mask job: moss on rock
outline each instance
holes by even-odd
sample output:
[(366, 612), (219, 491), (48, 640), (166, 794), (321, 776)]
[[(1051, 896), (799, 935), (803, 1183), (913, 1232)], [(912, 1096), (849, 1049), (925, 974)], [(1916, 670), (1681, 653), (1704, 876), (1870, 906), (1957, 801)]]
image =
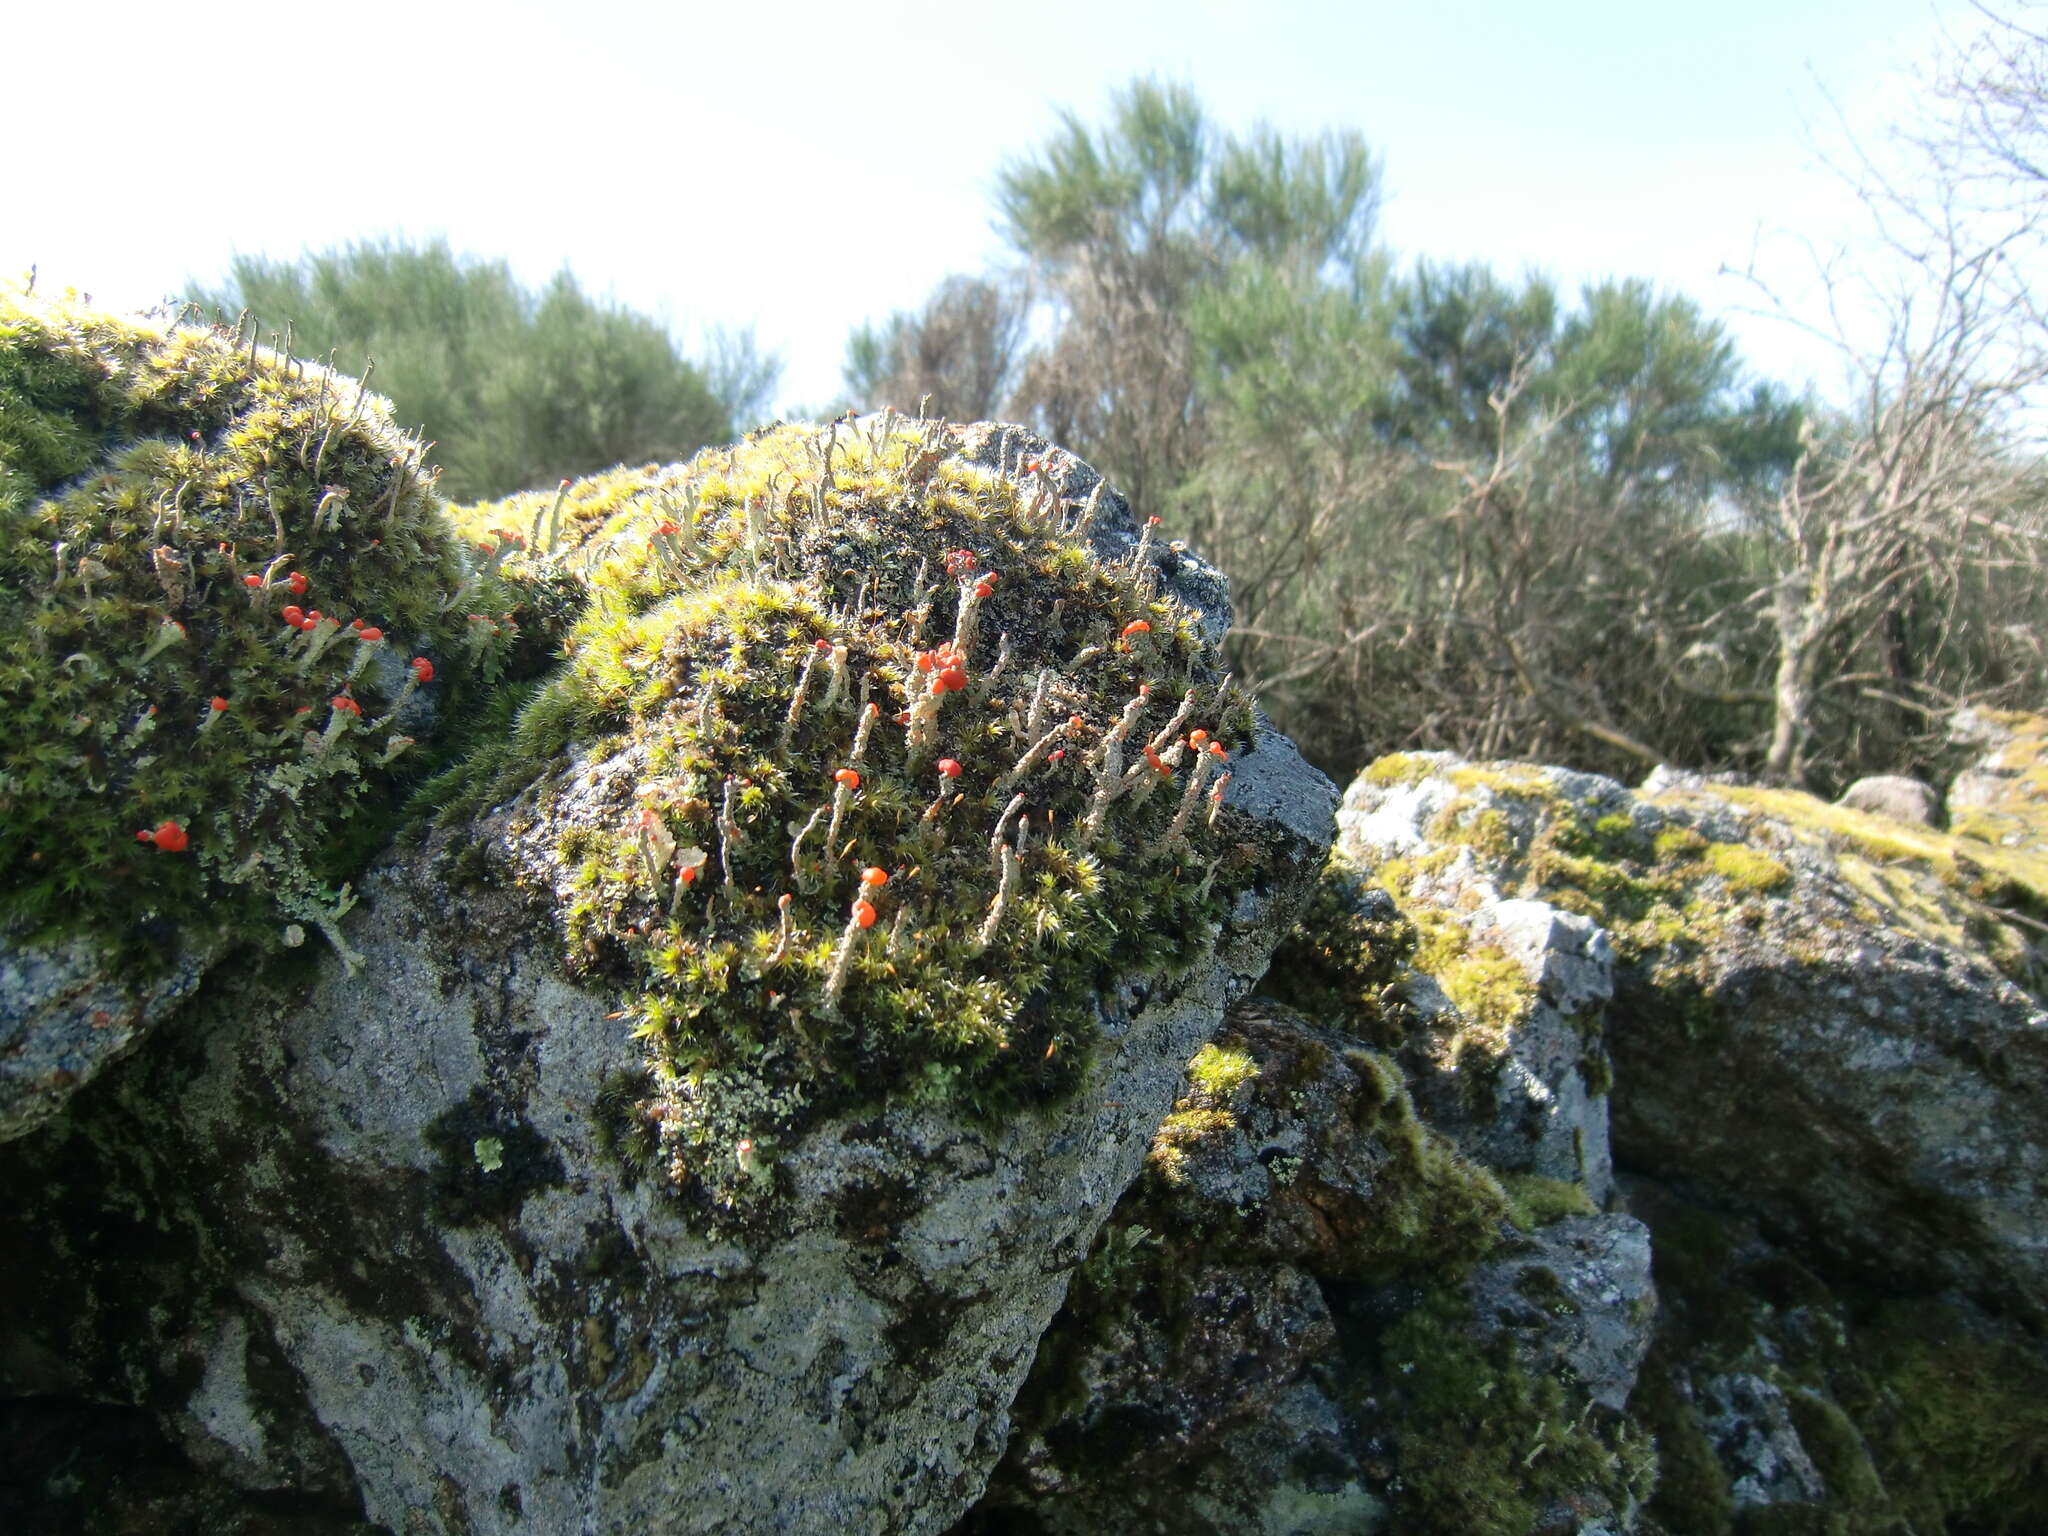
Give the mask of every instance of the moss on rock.
[(211, 949), (232, 939), (291, 945), (317, 927), (342, 944), (333, 922), (350, 902), (343, 881), (383, 837), (395, 785), (415, 760), (406, 753), (442, 714), (424, 704), (462, 678), (495, 679), (515, 628), (504, 589), (467, 560), (437, 498), (418, 443), (358, 383), (259, 346), (233, 329), (169, 326), (102, 313), (77, 300), (0, 291), (0, 706), (8, 722), (0, 756), (0, 927), (37, 939), (82, 936), (102, 946)]
[(466, 768), (444, 814), (458, 817), (527, 793), (520, 842), (547, 868), (572, 967), (623, 989), (622, 1008), (647, 1056), (646, 1137), (675, 1181), (730, 1209), (774, 1188), (774, 1152), (819, 1113), (896, 1094), (994, 1115), (1066, 1088), (1097, 1033), (1097, 994), (1117, 976), (1172, 973), (1215, 931), (1236, 883), (1258, 860), (1217, 830), (1230, 755), (1251, 742), (1251, 710), (1222, 675), (1202, 612), (1161, 587), (1151, 532), (1104, 555), (1090, 543), (1101, 494), (1063, 497), (1048, 459), (1002, 471), (968, 459), (957, 430), (885, 416), (820, 431), (782, 427), (668, 472), (619, 471), (556, 552), (580, 569), (589, 596), (560, 673), (527, 703), (511, 735)]

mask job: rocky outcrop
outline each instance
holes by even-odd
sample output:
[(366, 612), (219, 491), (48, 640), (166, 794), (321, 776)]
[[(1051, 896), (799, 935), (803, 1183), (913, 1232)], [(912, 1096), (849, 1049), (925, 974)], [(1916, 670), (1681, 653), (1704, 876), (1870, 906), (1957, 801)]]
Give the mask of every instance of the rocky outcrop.
[[(870, 540), (859, 459), (841, 439), (802, 493), (774, 593), (753, 597), (755, 526), (718, 550), (741, 569), (684, 591), (663, 663), (687, 686), (650, 704), (646, 729), (592, 735), (537, 763), (500, 754), (427, 843), (378, 867), (343, 932), (360, 962), (210, 982), (171, 1035), (112, 1073), (1, 1168), (31, 1257), (0, 1281), (15, 1328), (2, 1366), (14, 1392), (135, 1402), (234, 1485), (322, 1497), (394, 1532), (943, 1530), (974, 1500), (1007, 1439), (1008, 1407), (1046, 1325), (1179, 1090), (1183, 1065), (1264, 967), (1326, 847), (1334, 792), (1281, 738), (1230, 713), (1205, 659), (1221, 584), (1183, 552), (1160, 549), (1084, 466), (1008, 428), (909, 441), (918, 480), (888, 492), (893, 516), (932, 486), (980, 533), (977, 563), (943, 600), (985, 601), (1016, 683), (1015, 729), (1041, 736), (1032, 687), (1075, 721), (1020, 754), (986, 679), (999, 646), (959, 641), (959, 689), (911, 667), (865, 629), (905, 619), (882, 561), (766, 636), (808, 658), (819, 627), (847, 636), (772, 682), (773, 715), (748, 716), (765, 658), (721, 693), (692, 646), (707, 632), (729, 666), (729, 617), (802, 581), (808, 539)], [(992, 979), (950, 994), (1003, 1028), (903, 1057), (907, 1021), (886, 1040), (861, 1033), (940, 960)], [(750, 780), (775, 792), (778, 737), (833, 821), (834, 868), (802, 865), (801, 813), (689, 775), (733, 739), (766, 742)], [(1156, 605), (1108, 653), (1082, 621), (1055, 589), (1039, 596), (1038, 539), (1093, 599)], [(652, 1023), (720, 1006), (710, 976), (792, 1020), (742, 1043)], [(1161, 903), (1161, 918), (1117, 940), (1085, 899), (1062, 903), (1061, 872)], [(1150, 795), (1149, 775), (1217, 784), (1193, 765), (1206, 736), (1231, 745), (1222, 793)], [(940, 722), (921, 769), (902, 729), (861, 723), (869, 697)], [(1182, 722), (1158, 737), (1182, 695), (1115, 692), (1130, 673), (1183, 680)], [(1050, 811), (1027, 844), (1011, 793), (1026, 776)], [(793, 896), (756, 898), (741, 873), (772, 857)], [(987, 809), (964, 848), (917, 829)], [(955, 801), (893, 785), (914, 772), (967, 787)], [(1042, 968), (1062, 930), (1086, 968)], [(721, 460), (700, 492), (709, 508), (737, 470)], [(685, 559), (677, 523), (644, 560)], [(1089, 850), (1080, 825), (1100, 797), (1103, 833)], [(582, 655), (631, 641), (593, 630)], [(785, 436), (786, 467), (818, 462)], [(920, 885), (957, 868), (961, 890)]]
[(1023, 1511), (1045, 1532), (1335, 1533), (1616, 1529), (1647, 1488), (1646, 1462), (1621, 1412), (1648, 1342), (1655, 1309), (1646, 1230), (1631, 1216), (1594, 1212), (1582, 1187), (1510, 1173), (1507, 1186), (1423, 1121), (1396, 1057), (1364, 1045), (1360, 1030), (1323, 1026), (1284, 1006), (1257, 998), (1234, 1009), (1217, 1039), (1190, 1062), (1184, 1094), (1154, 1136), (1145, 1176), (1124, 1199), (1040, 1353), (1017, 1410), (1020, 1427), (988, 1494), (961, 1533), (1004, 1531), (1005, 1514)]

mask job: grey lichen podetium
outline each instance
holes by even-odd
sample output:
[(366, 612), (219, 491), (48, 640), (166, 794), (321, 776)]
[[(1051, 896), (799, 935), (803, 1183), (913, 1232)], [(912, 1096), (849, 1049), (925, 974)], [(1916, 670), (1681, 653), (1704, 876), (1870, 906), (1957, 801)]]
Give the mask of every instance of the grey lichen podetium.
[[(554, 889), (571, 966), (624, 992), (622, 1014), (646, 1052), (644, 1085), (617, 1143), (724, 1213), (773, 1194), (772, 1155), (824, 1112), (948, 1083), (947, 1101), (972, 1115), (999, 1116), (1068, 1088), (1098, 1031), (1098, 992), (1116, 976), (1169, 974), (1198, 955), (1256, 862), (1215, 815), (1187, 815), (1188, 731), (1201, 731), (1211, 796), (1224, 759), (1251, 742), (1251, 712), (1220, 671), (1213, 616), (1182, 600), (1152, 572), (1164, 549), (1104, 558), (1081, 527), (1087, 496), (1046, 496), (1037, 465), (991, 468), (966, 456), (960, 429), (884, 416), (826, 433), (783, 427), (700, 457), (584, 534), (591, 597), (560, 675), (529, 704), (515, 739), (464, 805), (492, 805), (536, 787), (521, 845)], [(649, 873), (645, 848), (668, 840), (714, 853), (682, 897)], [(678, 496), (695, 510), (687, 550), (661, 531)]]

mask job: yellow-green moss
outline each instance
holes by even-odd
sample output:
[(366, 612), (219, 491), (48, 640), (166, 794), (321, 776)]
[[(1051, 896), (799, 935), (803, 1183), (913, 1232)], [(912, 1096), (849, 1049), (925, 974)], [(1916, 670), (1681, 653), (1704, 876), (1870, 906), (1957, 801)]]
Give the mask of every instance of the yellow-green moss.
[(1420, 782), (1437, 771), (1439, 765), (1428, 758), (1420, 755), (1398, 753), (1380, 757), (1363, 771), (1368, 782), (1380, 787), (1392, 787)]
[(1210, 1043), (1203, 1046), (1189, 1063), (1187, 1070), (1189, 1080), (1199, 1092), (1217, 1099), (1226, 1099), (1244, 1084), (1258, 1075), (1258, 1068), (1249, 1056), (1243, 1051)]
[(1762, 893), (1776, 890), (1791, 882), (1791, 871), (1784, 863), (1746, 845), (1717, 842), (1706, 847), (1704, 858), (1708, 866), (1725, 881), (1733, 893)]
[(17, 930), (159, 946), (238, 939), (274, 946), (332, 926), (350, 900), (341, 883), (383, 835), (396, 781), (420, 758), (411, 741), (438, 717), (415, 703), (414, 655), (428, 658), (440, 721), (462, 680), (495, 681), (521, 625), (508, 587), (466, 560), (413, 439), (394, 429), (386, 406), (352, 381), (278, 354), (229, 329), (164, 326), (8, 289), (0, 292), (0, 715), (0, 923)]
[(1507, 1196), (1509, 1219), (1522, 1231), (1532, 1231), (1570, 1215), (1594, 1215), (1598, 1210), (1582, 1184), (1525, 1173), (1511, 1173), (1501, 1176), (1501, 1185)]
[[(653, 1085), (644, 1107), (675, 1182), (726, 1208), (775, 1189), (773, 1164), (819, 1113), (895, 1093), (993, 1115), (1064, 1090), (1094, 1038), (1097, 996), (1114, 974), (1169, 973), (1193, 957), (1260, 852), (1213, 829), (1212, 776), (1249, 730), (1248, 706), (1226, 690), (1195, 613), (1159, 592), (1151, 567), (1099, 561), (1076, 530), (1083, 508), (1053, 498), (1034, 473), (1001, 474), (958, 457), (944, 428), (885, 418), (823, 432), (786, 427), (588, 498), (604, 515), (574, 556), (590, 590), (560, 674), (531, 699), (510, 739), (470, 767), (449, 813), (501, 801), (536, 783), (574, 889), (564, 920), (571, 964), (619, 985)], [(598, 808), (563, 796), (563, 755), (573, 747), (633, 765)], [(964, 606), (979, 609), (957, 690), (934, 692)]]

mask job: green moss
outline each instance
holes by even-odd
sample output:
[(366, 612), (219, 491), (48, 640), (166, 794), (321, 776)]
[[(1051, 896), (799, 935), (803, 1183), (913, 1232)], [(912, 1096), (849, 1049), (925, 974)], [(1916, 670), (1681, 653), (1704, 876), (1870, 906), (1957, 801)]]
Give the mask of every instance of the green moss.
[[(1065, 1091), (1095, 1037), (1097, 998), (1116, 975), (1170, 975), (1196, 952), (1262, 854), (1215, 829), (1214, 775), (1249, 737), (1249, 707), (1226, 689), (1194, 613), (1159, 593), (1151, 566), (1100, 563), (1073, 529), (1082, 509), (952, 455), (944, 429), (882, 419), (854, 429), (781, 429), (659, 475), (636, 471), (593, 495), (572, 561), (590, 593), (560, 673), (526, 703), (509, 737), (444, 788), (446, 819), (538, 787), (558, 864), (573, 874), (562, 917), (570, 965), (619, 988), (653, 1088), (645, 1104), (669, 1177), (713, 1208), (730, 1212), (775, 1190), (774, 1156), (819, 1115), (893, 1094), (995, 1116)], [(632, 765), (596, 802), (564, 796), (563, 754)], [(934, 657), (957, 639), (966, 659), (958, 669)]]
[(1663, 1529), (1686, 1536), (1732, 1536), (1735, 1512), (1729, 1480), (1712, 1441), (1692, 1404), (1678, 1391), (1667, 1368), (1653, 1355), (1628, 1403), (1632, 1414), (1654, 1439), (1658, 1457), (1657, 1480), (1646, 1509)]
[(1258, 1075), (1258, 1069), (1250, 1057), (1242, 1051), (1210, 1043), (1203, 1046), (1188, 1065), (1188, 1076), (1197, 1091), (1216, 1099), (1227, 1099), (1240, 1087)]
[(1440, 765), (1426, 756), (1398, 753), (1380, 757), (1363, 771), (1367, 781), (1379, 787), (1388, 788), (1420, 782), (1438, 771)]
[(1381, 1368), (1399, 1410), (1389, 1416), (1399, 1469), (1395, 1508), (1397, 1529), (1420, 1536), (1525, 1536), (1552, 1503), (1595, 1493), (1619, 1509), (1648, 1491), (1655, 1478), (1654, 1449), (1624, 1420), (1599, 1424), (1574, 1389), (1554, 1378), (1532, 1374), (1515, 1362), (1505, 1341), (1474, 1342), (1462, 1307), (1448, 1292), (1438, 1292), (1387, 1330), (1380, 1340)]
[(1708, 866), (1725, 881), (1733, 893), (1763, 893), (1776, 890), (1791, 882), (1791, 871), (1784, 863), (1746, 845), (1716, 842), (1705, 848), (1704, 859)]
[(1277, 947), (1260, 992), (1330, 1026), (1347, 1030), (1387, 1049), (1402, 1044), (1412, 1024), (1411, 1014), (1394, 989), (1417, 946), (1419, 936), (1386, 892), (1372, 889), (1354, 872), (1333, 858), (1326, 864), (1306, 911)]
[[(342, 883), (384, 837), (400, 779), (420, 758), (410, 739), (463, 710), (461, 685), (498, 680), (519, 626), (508, 588), (469, 564), (437, 498), (418, 442), (394, 429), (385, 405), (353, 382), (256, 346), (232, 330), (170, 327), (98, 313), (77, 302), (0, 291), (0, 708), (9, 723), (0, 750), (0, 925), (45, 936), (80, 933), (111, 946), (301, 942), (308, 928), (328, 931), (351, 901)], [(408, 659), (429, 658), (434, 678), (422, 691)]]
[(1522, 1231), (1532, 1231), (1568, 1216), (1597, 1214), (1598, 1210), (1582, 1184), (1525, 1173), (1511, 1173), (1501, 1176), (1501, 1184), (1507, 1195), (1509, 1219)]
[(1482, 857), (1497, 862), (1511, 857), (1516, 847), (1514, 829), (1506, 814), (1498, 808), (1481, 806), (1462, 800), (1454, 800), (1434, 814), (1424, 833), (1434, 843), (1469, 847)]
[(1967, 1324), (1958, 1312), (1939, 1303), (1894, 1303), (1880, 1309), (1864, 1327), (1863, 1347), (1880, 1395), (1859, 1414), (1883, 1482), (1916, 1529), (2022, 1533), (2048, 1528), (2048, 1371), (2035, 1354)]

